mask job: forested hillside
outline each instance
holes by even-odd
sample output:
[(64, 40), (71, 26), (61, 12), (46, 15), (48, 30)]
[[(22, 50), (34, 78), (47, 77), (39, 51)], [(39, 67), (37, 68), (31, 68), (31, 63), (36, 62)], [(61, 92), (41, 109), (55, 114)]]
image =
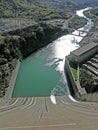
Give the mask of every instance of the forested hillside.
[(69, 18), (72, 14), (73, 10), (77, 7), (78, 7), (78, 4), (75, 2), (67, 2), (64, 0), (1, 0), (0, 3), (0, 16), (3, 17), (7, 18), (12, 17), (29, 17), (33, 19), (39, 20), (55, 18)]
[(72, 12), (78, 8), (82, 8), (87, 6), (91, 6), (98, 5), (98, 0), (81, 0), (83, 1), (79, 0), (1, 0), (0, 3), (0, 16), (3, 17), (7, 18), (12, 17), (29, 17), (33, 19), (39, 20), (55, 18), (69, 18), (72, 14)]
[(94, 6), (98, 5), (98, 0), (0, 0), (0, 16), (5, 18), (14, 17), (29, 17), (33, 19), (39, 20), (55, 18), (69, 18), (72, 14), (72, 12), (78, 8), (83, 8), (89, 6)]
[[(97, 6), (98, 4), (98, 0), (72, 0), (80, 4), (81, 7), (85, 7), (89, 6), (93, 7), (91, 6)], [(69, 1), (71, 0), (67, 0)]]

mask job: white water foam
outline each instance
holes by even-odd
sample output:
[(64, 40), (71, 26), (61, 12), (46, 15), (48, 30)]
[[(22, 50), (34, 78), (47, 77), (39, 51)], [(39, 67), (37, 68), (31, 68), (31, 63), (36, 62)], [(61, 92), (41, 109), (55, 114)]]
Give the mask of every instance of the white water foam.
[(56, 105), (57, 104), (56, 99), (57, 98), (53, 95), (51, 95), (50, 98), (51, 102)]

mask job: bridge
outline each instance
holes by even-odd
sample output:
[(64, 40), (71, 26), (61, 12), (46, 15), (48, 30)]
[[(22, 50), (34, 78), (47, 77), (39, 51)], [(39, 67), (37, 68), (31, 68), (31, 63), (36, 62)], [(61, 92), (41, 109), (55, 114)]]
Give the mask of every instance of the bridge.
[[(71, 28), (67, 28), (70, 34), (76, 36), (84, 37), (83, 34), (83, 33), (87, 34), (88, 32), (88, 31), (77, 29)], [(77, 34), (73, 33), (73, 31), (75, 31), (79, 33)]]

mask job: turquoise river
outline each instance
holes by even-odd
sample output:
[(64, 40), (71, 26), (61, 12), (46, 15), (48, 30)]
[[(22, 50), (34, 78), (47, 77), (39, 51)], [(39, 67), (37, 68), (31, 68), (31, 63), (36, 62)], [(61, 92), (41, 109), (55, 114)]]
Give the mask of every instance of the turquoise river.
[[(77, 43), (79, 43), (80, 42), (87, 33), (85, 32), (81, 34), (83, 37), (77, 36), (70, 34), (63, 36), (54, 41), (47, 46), (43, 48), (34, 54), (31, 55), (27, 58), (22, 61), (19, 71), (16, 81), (12, 97), (22, 97), (27, 96), (31, 97), (32, 96), (44, 96), (57, 95), (68, 94), (68, 87), (65, 74), (64, 73), (64, 62), (67, 55), (72, 51), (79, 47)], [(89, 31), (93, 25), (91, 20), (87, 18), (88, 21), (86, 25), (82, 28), (79, 29), (84, 30)], [(83, 14), (84, 9), (76, 12), (80, 17), (85, 17)], [(79, 32), (77, 30), (72, 33), (78, 35)]]

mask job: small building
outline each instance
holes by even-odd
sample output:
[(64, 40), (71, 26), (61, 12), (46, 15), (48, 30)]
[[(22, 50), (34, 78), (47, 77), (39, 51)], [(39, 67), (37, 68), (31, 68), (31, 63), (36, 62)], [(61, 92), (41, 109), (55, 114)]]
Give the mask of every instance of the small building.
[(91, 44), (87, 44), (75, 50), (70, 53), (69, 60), (70, 60), (75, 63), (78, 64), (80, 64), (86, 61), (92, 57), (94, 56), (94, 54), (98, 53), (98, 43), (89, 43)]

